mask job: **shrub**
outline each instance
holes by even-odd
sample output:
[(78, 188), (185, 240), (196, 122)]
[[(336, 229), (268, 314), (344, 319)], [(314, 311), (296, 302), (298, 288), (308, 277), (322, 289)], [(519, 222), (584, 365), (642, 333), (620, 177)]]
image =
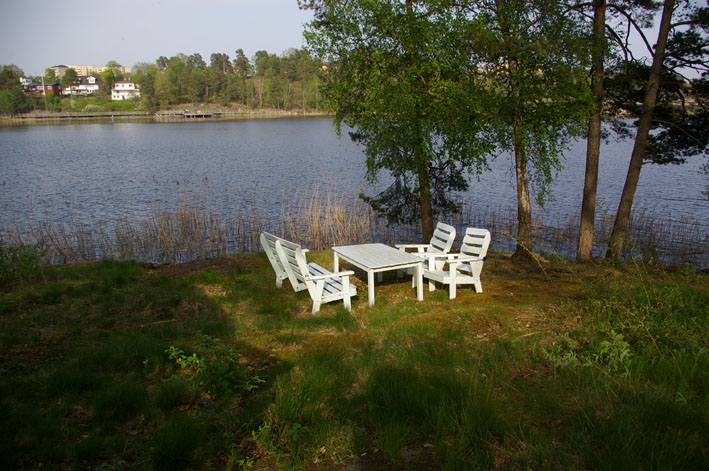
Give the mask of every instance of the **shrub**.
[(245, 393), (253, 389), (262, 381), (256, 376), (249, 374), (239, 362), (239, 356), (237, 352), (228, 346), (222, 345), (220, 341), (204, 335), (200, 342), (201, 346), (207, 353), (203, 356), (198, 356), (195, 352), (187, 356), (182, 349), (171, 346), (166, 352), (170, 358), (184, 371), (190, 375), (206, 392), (219, 401), (226, 401), (232, 398), (241, 396)]
[(33, 279), (37, 278), (41, 273), (42, 261), (42, 252), (37, 245), (27, 245), (7, 246), (0, 240), (0, 288), (8, 288), (13, 286), (22, 281)]
[(92, 104), (88, 104), (83, 108), (83, 112), (105, 112), (106, 108), (100, 105)]

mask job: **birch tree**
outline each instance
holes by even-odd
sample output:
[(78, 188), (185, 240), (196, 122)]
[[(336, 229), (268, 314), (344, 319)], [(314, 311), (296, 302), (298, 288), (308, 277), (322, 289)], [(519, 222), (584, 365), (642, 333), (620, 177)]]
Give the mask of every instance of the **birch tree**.
[(420, 219), (423, 240), (429, 240), (433, 232), (434, 216), (446, 214), (457, 209), (452, 192), (468, 188), (467, 176), (481, 172), (486, 166), (486, 155), (493, 149), (484, 121), (477, 116), (478, 111), (487, 107), (480, 87), (470, 85), (477, 77), (472, 71), (470, 41), (466, 39), (468, 24), (465, 9), (456, 1), (336, 0), (300, 1), (301, 7), (313, 9), (315, 18), (306, 31), (306, 39), (312, 51), (329, 64), (322, 91), (335, 113), (335, 122), (340, 132), (343, 124), (353, 128), (352, 138), (363, 145), (367, 158), (367, 178), (376, 182), (380, 171), (388, 170), (395, 181), (385, 192), (365, 198), (372, 207), (391, 221), (408, 223)]

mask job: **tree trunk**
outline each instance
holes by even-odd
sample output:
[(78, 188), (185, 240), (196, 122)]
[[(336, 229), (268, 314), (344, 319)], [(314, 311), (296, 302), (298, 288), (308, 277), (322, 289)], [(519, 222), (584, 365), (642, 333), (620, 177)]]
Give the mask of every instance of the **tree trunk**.
[(418, 174), (421, 211), (422, 242), (426, 243), (430, 241), (433, 235), (433, 220), (432, 201), (430, 183), (430, 177), (428, 173), (428, 163), (426, 158), (422, 154), (417, 146), (414, 150), (419, 169)]
[(515, 163), (517, 194), (518, 209), (517, 213), (518, 221), (518, 226), (516, 248), (514, 256), (519, 257), (530, 257), (533, 249), (532, 240), (532, 210), (527, 178), (525, 149), (517, 122), (513, 127)]
[(662, 15), (655, 52), (637, 130), (636, 138), (625, 183), (619, 204), (611, 236), (608, 252), (606, 256), (617, 262), (621, 260), (625, 241), (627, 237), (630, 215), (633, 201), (648, 140), (649, 133), (663, 66), (668, 35), (671, 28), (671, 20), (674, 8), (675, 0), (665, 0)]
[(599, 160), (603, 101), (604, 91), (603, 87), (605, 44), (605, 22), (606, 0), (594, 0), (593, 47), (591, 87), (595, 102), (595, 110), (589, 121), (585, 176), (577, 252), (577, 262), (588, 262), (592, 256), (595, 219), (596, 200)]

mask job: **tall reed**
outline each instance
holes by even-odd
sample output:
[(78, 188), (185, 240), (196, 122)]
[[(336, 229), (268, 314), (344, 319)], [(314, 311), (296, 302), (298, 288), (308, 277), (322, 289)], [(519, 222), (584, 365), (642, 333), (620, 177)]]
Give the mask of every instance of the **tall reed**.
[[(6, 246), (37, 245), (45, 255), (45, 263), (56, 264), (93, 261), (105, 259), (134, 260), (162, 263), (177, 263), (238, 253), (261, 251), (259, 236), (262, 231), (274, 232), (311, 249), (326, 249), (333, 246), (377, 241), (389, 244), (420, 241), (420, 227), (416, 225), (389, 224), (380, 218), (352, 191), (338, 189), (333, 183), (325, 187), (293, 188), (283, 192), (279, 209), (268, 211), (268, 205), (253, 200), (236, 204), (232, 210), (215, 211), (208, 206), (207, 197), (185, 192), (176, 208), (169, 211), (155, 205), (150, 216), (143, 219), (126, 217), (113, 224), (99, 223), (90, 225), (80, 222), (61, 223), (42, 221), (11, 225), (0, 228), (0, 239)], [(656, 215), (651, 210), (641, 209), (634, 212), (630, 227), (629, 255), (669, 263), (685, 263), (704, 268), (709, 267), (709, 239), (707, 225), (695, 220), (678, 220)], [(514, 208), (490, 208), (463, 202), (461, 213), (443, 219), (457, 228), (460, 234), (468, 227), (482, 227), (491, 230), (494, 250), (514, 250), (517, 221)], [(574, 256), (578, 233), (578, 216), (550, 221), (538, 212), (533, 220), (534, 250), (570, 257)], [(613, 220), (612, 214), (603, 213), (597, 218), (595, 255), (601, 255), (607, 245)]]

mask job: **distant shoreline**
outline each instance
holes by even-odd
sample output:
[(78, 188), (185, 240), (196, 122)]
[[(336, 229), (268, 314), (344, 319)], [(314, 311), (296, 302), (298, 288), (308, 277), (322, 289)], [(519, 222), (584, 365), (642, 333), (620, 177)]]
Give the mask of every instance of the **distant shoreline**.
[(74, 123), (141, 122), (159, 123), (164, 122), (190, 122), (215, 121), (293, 117), (329, 117), (333, 115), (325, 112), (313, 112), (270, 110), (249, 110), (251, 111), (215, 112), (209, 112), (209, 117), (188, 117), (145, 112), (116, 112), (86, 113), (31, 113), (22, 115), (0, 116), (0, 126), (55, 125)]

